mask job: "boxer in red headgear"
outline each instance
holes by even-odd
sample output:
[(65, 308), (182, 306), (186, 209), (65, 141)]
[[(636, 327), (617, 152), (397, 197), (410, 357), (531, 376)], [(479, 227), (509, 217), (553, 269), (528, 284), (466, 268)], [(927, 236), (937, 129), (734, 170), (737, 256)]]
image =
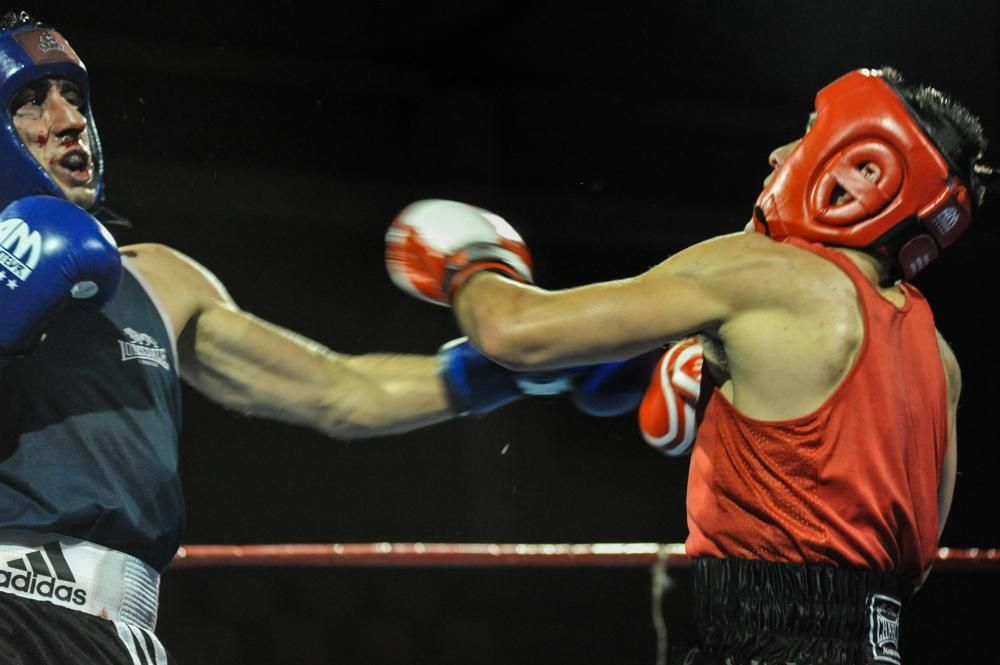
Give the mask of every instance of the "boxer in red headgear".
[(687, 664), (899, 663), (900, 607), (927, 576), (950, 505), (956, 472), (956, 411), (961, 379), (955, 355), (936, 330), (930, 306), (908, 280), (965, 231), (983, 198), (988, 170), (980, 161), (985, 144), (979, 122), (962, 107), (931, 88), (907, 86), (894, 71), (853, 71), (819, 92), (806, 136), (771, 153), (772, 168), (746, 231), (700, 242), (637, 277), (554, 292), (533, 286), (495, 233), (469, 236), (469, 228), (494, 228), (496, 216), (454, 201), (424, 201), (402, 210), (389, 235), (388, 268), (397, 284), (422, 297), (452, 306), (461, 328), (484, 354), (517, 369), (560, 368), (569, 364), (614, 360), (695, 334), (663, 357), (639, 412), (644, 438), (668, 455), (690, 450), (687, 552), (695, 558), (697, 644), (676, 655)]
[(980, 194), (969, 191), (976, 159), (959, 135), (957, 127), (946, 118), (923, 120), (881, 71), (861, 70), (849, 73), (821, 90), (816, 99), (816, 117), (805, 137), (791, 145), (796, 146), (760, 193), (754, 212), (755, 229), (779, 240), (791, 236), (825, 244), (863, 249), (887, 256), (906, 280), (914, 276), (967, 229)]

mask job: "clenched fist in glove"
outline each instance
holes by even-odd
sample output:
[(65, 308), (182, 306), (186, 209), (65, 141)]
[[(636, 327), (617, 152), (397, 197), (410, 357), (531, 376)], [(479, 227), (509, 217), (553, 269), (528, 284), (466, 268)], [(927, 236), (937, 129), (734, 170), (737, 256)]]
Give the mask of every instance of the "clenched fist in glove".
[(461, 286), (471, 275), (484, 270), (499, 272), (515, 280), (526, 283), (532, 283), (530, 254), (517, 232), (501, 217), (470, 205), (449, 200), (431, 199), (414, 202), (399, 213), (386, 234), (386, 262), (389, 275), (397, 286), (417, 297), (440, 305), (450, 305)]
[(460, 415), (470, 414), (483, 415), (522, 397), (537, 396), (552, 396), (569, 393), (575, 406), (585, 414), (604, 417), (622, 415), (635, 409), (639, 404), (643, 390), (649, 381), (659, 353), (650, 352), (622, 361), (535, 372), (514, 372), (500, 365), (483, 355), (463, 337), (447, 343), (439, 350), (438, 357), (440, 372), (452, 408)]
[(680, 456), (688, 453), (695, 440), (702, 407), (703, 349), (697, 338), (688, 338), (674, 345), (663, 355), (656, 367), (652, 380), (642, 401), (639, 411), (640, 431), (647, 442), (668, 456)]

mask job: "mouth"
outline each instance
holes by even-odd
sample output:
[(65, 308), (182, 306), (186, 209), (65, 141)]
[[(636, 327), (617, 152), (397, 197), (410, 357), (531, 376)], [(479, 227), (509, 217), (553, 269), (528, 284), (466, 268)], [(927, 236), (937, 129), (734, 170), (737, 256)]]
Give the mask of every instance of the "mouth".
[(83, 148), (76, 148), (68, 151), (59, 158), (56, 163), (68, 178), (78, 184), (83, 184), (90, 181), (92, 177), (91, 162), (90, 156)]

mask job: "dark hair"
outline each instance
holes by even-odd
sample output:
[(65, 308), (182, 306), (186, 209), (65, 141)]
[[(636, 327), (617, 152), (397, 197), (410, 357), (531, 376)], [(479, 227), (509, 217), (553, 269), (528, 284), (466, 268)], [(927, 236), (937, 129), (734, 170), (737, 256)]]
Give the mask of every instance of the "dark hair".
[(962, 104), (935, 88), (925, 85), (915, 85), (907, 83), (900, 72), (891, 67), (883, 67), (880, 74), (894, 89), (952, 167), (958, 177), (968, 186), (973, 197), (973, 207), (983, 203), (988, 186), (998, 177), (997, 169), (987, 166), (983, 160), (988, 144), (981, 121)]
[(9, 10), (0, 14), (0, 30), (8, 30), (26, 25), (37, 25), (41, 23), (37, 21), (26, 11), (22, 10)]

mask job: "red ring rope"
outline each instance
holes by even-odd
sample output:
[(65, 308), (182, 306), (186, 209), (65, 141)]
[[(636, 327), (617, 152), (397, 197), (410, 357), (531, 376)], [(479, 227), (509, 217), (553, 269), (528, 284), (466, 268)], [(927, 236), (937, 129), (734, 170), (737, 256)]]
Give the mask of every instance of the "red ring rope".
[[(322, 544), (202, 545), (186, 545), (181, 547), (171, 565), (175, 568), (254, 566), (280, 567), (284, 566), (331, 567), (372, 566), (411, 567), (445, 566), (454, 567), (646, 567), (660, 563), (676, 568), (690, 566), (683, 544), (629, 543), (559, 544), (385, 543)], [(1000, 550), (980, 548), (962, 549), (940, 548), (934, 570), (977, 572), (1000, 570)]]

